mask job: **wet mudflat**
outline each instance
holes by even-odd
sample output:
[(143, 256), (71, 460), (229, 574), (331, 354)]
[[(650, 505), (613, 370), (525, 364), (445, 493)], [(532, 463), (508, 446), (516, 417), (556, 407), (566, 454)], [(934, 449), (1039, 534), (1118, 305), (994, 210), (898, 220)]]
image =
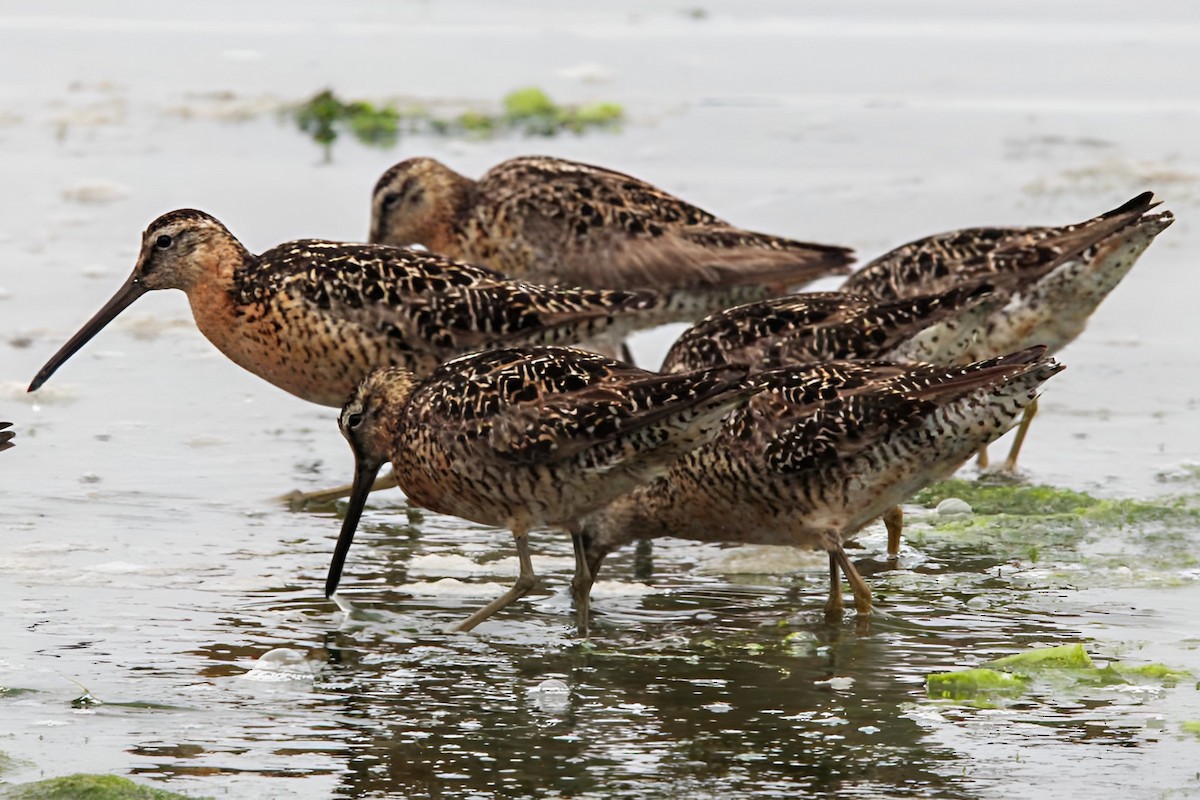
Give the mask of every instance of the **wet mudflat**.
[[(196, 797), (725, 797), (729, 796), (1000, 797), (1200, 795), (1200, 741), (1186, 724), (1200, 720), (1200, 530), (1194, 511), (1200, 488), (1200, 359), (1189, 331), (1200, 281), (1194, 265), (1200, 197), (1200, 97), (1194, 85), (1200, 20), (1187, 4), (1052, 9), (929, 2), (899, 8), (777, 4), (619, 5), (569, 13), (555, 4), (358, 6), (266, 4), (171, 11), (125, 2), (98, 16), (85, 4), (0, 16), (0, 164), (0, 419), (15, 421), (19, 446), (0, 455), (0, 780), (14, 784), (75, 772), (117, 774)], [(352, 551), (344, 584), (367, 613), (349, 621), (320, 595), (338, 509), (291, 513), (274, 496), (348, 481), (351, 457), (329, 410), (306, 405), (231, 365), (195, 331), (180, 293), (146, 296), (33, 397), (23, 389), (40, 364), (104, 301), (132, 267), (141, 229), (163, 210), (190, 205), (215, 214), (254, 251), (297, 237), (362, 238), (371, 182), (405, 155), (433, 155), (473, 175), (507, 156), (540, 151), (615, 166), (653, 181), (747, 227), (855, 246), (864, 259), (918, 235), (975, 224), (1046, 224), (1084, 219), (1152, 188), (1179, 217), (1096, 315), (1087, 334), (1060, 354), (1069, 369), (1049, 384), (1023, 456), (1028, 481), (1140, 506), (1087, 512), (1074, 502), (1031, 516), (979, 516), (955, 520), (918, 509), (899, 565), (885, 562), (883, 530), (867, 529), (853, 554), (876, 591), (879, 612), (869, 624), (825, 624), (823, 558), (665, 542), (609, 560), (595, 594), (596, 628), (586, 644), (570, 632), (568, 539), (548, 531), (533, 540), (546, 589), (466, 637), (442, 629), (494, 595), (516, 574), (507, 534), (408, 509), (398, 491), (377, 496)], [(520, 85), (539, 85), (564, 102), (620, 101), (629, 117), (621, 133), (536, 139), (404, 138), (390, 151), (339, 140), (331, 164), (275, 110), (327, 86), (356, 97), (490, 103)], [(1081, 643), (1096, 661), (1161, 664), (1199, 677), (1095, 684), (1040, 675), (1017, 697), (930, 699), (924, 679), (1039, 646)], [(283, 672), (253, 671), (260, 656), (282, 647), (306, 657)], [(637, 356), (653, 366), (674, 335), (667, 329), (637, 339)]]

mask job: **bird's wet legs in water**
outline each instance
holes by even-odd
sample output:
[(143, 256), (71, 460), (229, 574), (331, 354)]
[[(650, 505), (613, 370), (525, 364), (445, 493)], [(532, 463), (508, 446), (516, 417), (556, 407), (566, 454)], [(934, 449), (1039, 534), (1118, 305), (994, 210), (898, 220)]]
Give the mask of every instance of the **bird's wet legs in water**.
[(829, 596), (824, 608), (825, 614), (828, 620), (839, 619), (844, 608), (840, 572), (834, 551), (829, 551)]
[(829, 598), (825, 606), (825, 612), (828, 619), (839, 616), (844, 607), (839, 573), (845, 574), (854, 595), (855, 607), (860, 616), (865, 616), (871, 613), (872, 605), (871, 590), (840, 545), (829, 551), (830, 577), (830, 589)]
[(577, 632), (580, 637), (586, 638), (589, 632), (590, 593), (595, 576), (587, 557), (587, 548), (581, 531), (576, 527), (572, 527), (570, 531), (572, 539), (575, 558), (575, 572), (571, 582), (572, 597), (576, 613)]
[(522, 523), (511, 525), (519, 561), (519, 573), (516, 581), (511, 589), (471, 615), (452, 629), (458, 632), (467, 632), (496, 613), (527, 594), (536, 585), (537, 579), (532, 567), (527, 536), (528, 525)]
[(884, 513), (882, 518), (886, 528), (888, 537), (887, 542), (887, 552), (889, 559), (895, 560), (898, 555), (903, 524), (903, 512), (901, 506), (896, 506)]

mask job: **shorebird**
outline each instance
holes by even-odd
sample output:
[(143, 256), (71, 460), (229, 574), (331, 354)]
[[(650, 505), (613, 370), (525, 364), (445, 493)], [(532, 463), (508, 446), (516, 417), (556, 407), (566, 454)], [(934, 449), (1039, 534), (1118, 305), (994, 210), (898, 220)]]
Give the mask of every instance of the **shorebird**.
[(843, 540), (922, 487), (950, 473), (981, 446), (1008, 430), (1035, 396), (1039, 385), (1061, 369), (1039, 346), (1014, 354), (961, 367), (907, 366), (875, 362), (835, 362), (763, 372), (746, 381), (758, 391), (727, 418), (717, 436), (684, 455), (668, 472), (580, 521), (573, 530), (578, 567), (572, 584), (577, 613), (586, 620), (591, 585), (605, 555), (635, 538), (676, 537), (701, 541), (791, 545), (824, 549), (829, 553), (830, 591), (826, 611), (833, 616), (843, 610), (839, 572), (847, 575), (859, 614), (871, 611), (871, 591), (843, 550)]
[(512, 589), (465, 620), (457, 629), (466, 632), (525, 594), (535, 585), (526, 533), (535, 526), (572, 527), (577, 520), (663, 471), (684, 452), (713, 435), (722, 416), (747, 397), (744, 368), (724, 367), (668, 377), (577, 349), (548, 347), (500, 349), (451, 360), (422, 380), (406, 369), (386, 368), (370, 373), (340, 412), (339, 424), (355, 455), (354, 487), (326, 580), (326, 596), (333, 599), (373, 477), (384, 463), (391, 461), (398, 484), (413, 505), (487, 525), (508, 527), (515, 540), (521, 571)]
[(198, 329), (234, 362), (287, 392), (317, 404), (340, 408), (355, 387), (374, 367), (400, 366), (422, 376), (453, 356), (498, 346), (571, 344), (609, 333), (618, 335), (678, 318), (678, 310), (654, 293), (548, 287), (512, 280), (489, 269), (403, 248), (312, 240), (290, 241), (258, 255), (251, 254), (218, 220), (201, 211), (182, 209), (159, 216), (144, 232), (140, 254), (132, 274), (105, 306), (46, 363), (30, 384), (30, 392), (40, 387), (63, 363), (131, 303), (150, 290), (175, 288), (186, 292)]
[[(850, 276), (840, 289), (857, 295), (886, 300), (941, 291), (967, 280), (987, 280), (1009, 299), (988, 317), (985, 334), (962, 355), (965, 360), (979, 360), (1041, 343), (1053, 354), (1080, 335), (1097, 306), (1121, 281), (1145, 249), (1175, 219), (1170, 211), (1148, 214), (1158, 204), (1147, 191), (1119, 207), (1081, 223), (1057, 227), (971, 228), (931, 236), (903, 245), (874, 260)], [(1004, 468), (1014, 472), (1023, 439), (1038, 405), (1029, 404)], [(986, 449), (980, 452), (980, 467), (987, 467)]]
[(853, 255), (849, 248), (801, 242), (738, 228), (638, 178), (596, 166), (549, 157), (522, 157), (499, 163), (478, 180), (469, 179), (431, 158), (412, 158), (392, 166), (378, 179), (372, 198), (370, 241), (394, 244), (419, 243), (445, 255), (487, 265), (509, 274), (543, 283), (600, 288), (643, 288), (663, 292), (692, 307), (691, 320), (732, 305), (783, 293), (824, 276), (846, 274)]
[(788, 295), (734, 307), (712, 314), (682, 332), (665, 357), (660, 371), (674, 373), (729, 364), (742, 364), (756, 371), (840, 359), (870, 359), (908, 362), (955, 363), (983, 331), (983, 321), (996, 308), (997, 300), (990, 284), (977, 281), (934, 294), (882, 301), (842, 292), (813, 292)]
[[(936, 294), (880, 302), (842, 292), (803, 293), (760, 301), (715, 313), (685, 330), (668, 352), (660, 371), (674, 373), (731, 364), (743, 365), (758, 370), (843, 359), (873, 359), (907, 363), (918, 362), (956, 364), (984, 331), (987, 318), (1002, 302), (987, 283), (976, 281)], [(898, 505), (882, 514), (888, 534), (888, 555), (895, 558), (899, 553), (903, 523), (903, 511)]]
[(0, 451), (6, 450), (15, 446), (13, 440), (15, 436), (15, 432), (7, 429), (11, 427), (12, 423), (8, 422), (0, 422)]

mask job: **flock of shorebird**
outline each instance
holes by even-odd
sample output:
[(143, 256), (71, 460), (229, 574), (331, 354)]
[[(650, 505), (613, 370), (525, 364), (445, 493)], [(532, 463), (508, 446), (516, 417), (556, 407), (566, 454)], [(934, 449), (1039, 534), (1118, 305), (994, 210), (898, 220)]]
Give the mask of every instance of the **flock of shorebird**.
[[(215, 217), (190, 209), (171, 211), (149, 224), (134, 272), (105, 306), (45, 364), (29, 388), (33, 392), (104, 326), (146, 291), (172, 288), (186, 291), (199, 330), (232, 361), (300, 398), (341, 409), (338, 423), (356, 458), (355, 479), (325, 588), (334, 597), (363, 507), (384, 463), (412, 505), (512, 530), (521, 570), (513, 588), (457, 626), (467, 631), (529, 591), (535, 580), (526, 536), (545, 525), (569, 531), (577, 558), (572, 590), (579, 630), (586, 633), (591, 585), (607, 553), (635, 539), (671, 536), (704, 541), (786, 544), (827, 550), (830, 569), (829, 614), (841, 614), (844, 573), (860, 615), (871, 611), (871, 591), (843, 549), (844, 540), (881, 515), (887, 525), (889, 555), (898, 551), (902, 519), (898, 506), (922, 486), (945, 477), (1021, 420), (1021, 432), (1005, 466), (1012, 470), (1042, 383), (1063, 368), (1048, 356), (1080, 334), (1090, 314), (1173, 217), (1145, 194), (1091, 220), (1061, 227), (975, 228), (932, 236), (896, 248), (852, 274), (838, 292), (790, 293), (817, 278), (850, 273), (851, 250), (743, 230), (628, 174), (554, 158), (528, 157), (503, 162), (476, 182), (427, 157), (405, 160), (385, 172), (373, 189), (369, 244), (299, 240), (253, 255)], [(632, 330), (700, 318), (673, 346), (659, 372), (608, 357)]]

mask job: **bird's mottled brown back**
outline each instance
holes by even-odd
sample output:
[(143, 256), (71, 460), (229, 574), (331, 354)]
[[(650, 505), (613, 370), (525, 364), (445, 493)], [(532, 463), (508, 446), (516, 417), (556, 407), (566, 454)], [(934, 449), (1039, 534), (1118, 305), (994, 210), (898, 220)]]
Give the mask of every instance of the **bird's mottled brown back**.
[(851, 260), (849, 249), (802, 242), (738, 229), (708, 212), (632, 176), (591, 165), (544, 157), (510, 159), (491, 170), (478, 182), (476, 206), (466, 225), (469, 255), (511, 273), (569, 285), (680, 288), (715, 287), (750, 283), (803, 284), (823, 274), (839, 274)]
[(250, 259), (235, 274), (232, 292), (241, 321), (253, 329), (248, 338), (262, 340), (261, 361), (275, 353), (280, 362), (272, 381), (308, 399), (339, 407), (351, 390), (372, 368), (397, 365), (424, 376), (445, 360), (466, 352), (511, 344), (573, 344), (606, 332), (622, 333), (659, 322), (663, 316), (659, 297), (646, 293), (547, 287), (510, 280), (492, 270), (406, 249), (310, 240), (287, 243)]
[[(428, 158), (407, 159), (387, 171), (376, 185), (372, 201), (372, 241), (400, 245), (419, 243), (456, 258), (487, 264), (508, 274), (548, 284), (602, 288), (641, 288), (669, 292), (689, 291), (699, 295), (687, 299), (703, 313), (783, 291), (825, 275), (846, 273), (853, 254), (848, 248), (808, 243), (736, 228), (708, 212), (632, 176), (591, 165), (547, 157), (523, 157), (501, 163), (475, 182)], [(745, 287), (759, 287), (760, 295), (746, 295)]]
[(854, 358), (886, 358), (914, 336), (992, 294), (990, 285), (975, 282), (937, 295), (925, 295), (893, 301), (878, 301), (842, 292), (795, 294), (731, 308), (709, 316), (682, 333), (663, 360), (663, 372), (679, 372), (723, 364), (742, 364), (761, 369), (819, 361)]
[(901, 246), (873, 260), (851, 275), (841, 288), (847, 292), (882, 299), (888, 299), (944, 291), (964, 280), (987, 278), (1002, 289), (1016, 290), (1037, 280), (1067, 260), (1080, 255), (1106, 237), (1134, 222), (1156, 205), (1149, 191), (1104, 214), (1077, 224), (1053, 227), (983, 227), (963, 229), (922, 238)]
[(401, 488), (417, 504), (487, 524), (505, 524), (517, 515), (541, 523), (562, 524), (607, 502), (668, 465), (679, 453), (709, 435), (720, 415), (746, 394), (736, 385), (746, 370), (719, 369), (678, 376), (662, 376), (590, 353), (566, 348), (516, 348), (466, 356), (444, 364), (414, 390), (395, 436), (395, 465)]

